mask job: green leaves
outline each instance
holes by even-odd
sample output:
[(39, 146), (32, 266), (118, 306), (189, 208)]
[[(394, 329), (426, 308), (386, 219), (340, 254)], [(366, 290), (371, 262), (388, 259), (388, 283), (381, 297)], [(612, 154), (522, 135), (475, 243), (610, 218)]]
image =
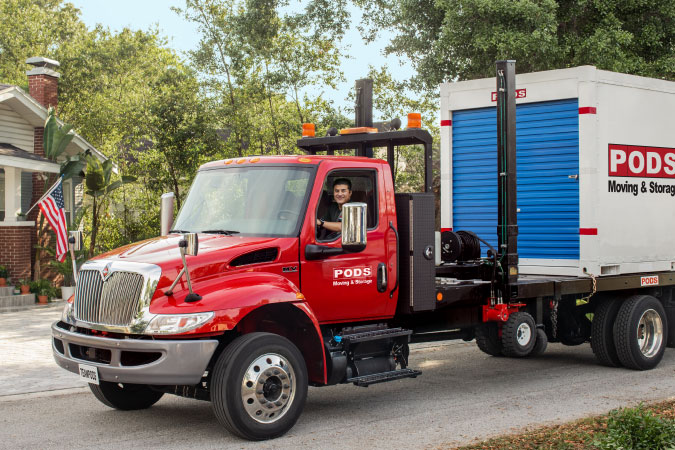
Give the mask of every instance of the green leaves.
[(516, 59), (519, 73), (591, 64), (603, 69), (659, 78), (675, 79), (675, 59), (673, 52), (675, 41), (675, 2), (656, 0), (401, 0), (392, 3), (381, 0), (355, 0), (365, 11), (362, 29), (366, 39), (373, 39), (376, 30), (388, 29), (395, 34), (385, 51), (391, 54), (403, 54), (409, 57), (417, 69), (416, 80), (429, 90), (435, 91), (441, 81), (462, 80), (494, 76), (494, 61), (500, 59)]
[(65, 150), (67, 146), (75, 136), (71, 131), (73, 127), (67, 124), (59, 125), (56, 118), (54, 108), (50, 107), (48, 113), (44, 128), (43, 145), (46, 155), (49, 159), (56, 160)]

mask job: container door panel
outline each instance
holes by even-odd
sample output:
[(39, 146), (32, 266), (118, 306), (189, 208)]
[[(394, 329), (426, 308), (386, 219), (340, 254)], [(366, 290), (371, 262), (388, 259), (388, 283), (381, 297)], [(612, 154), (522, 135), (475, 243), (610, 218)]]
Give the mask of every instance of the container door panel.
[[(579, 132), (577, 99), (564, 100), (517, 105), (516, 122), (518, 227), (519, 225), (518, 250), (520, 258), (547, 259), (579, 259)], [(453, 112), (452, 145), (452, 163), (453, 167), (452, 196), (453, 230), (472, 230), (493, 245), (497, 246), (497, 161), (496, 108), (481, 108)], [(482, 250), (485, 257), (487, 248), (483, 246)]]

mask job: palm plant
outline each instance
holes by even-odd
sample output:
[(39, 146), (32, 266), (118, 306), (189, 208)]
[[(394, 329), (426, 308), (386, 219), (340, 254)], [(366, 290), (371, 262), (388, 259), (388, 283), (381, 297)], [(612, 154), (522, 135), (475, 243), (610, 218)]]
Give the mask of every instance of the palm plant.
[(113, 165), (111, 159), (101, 162), (96, 158), (92, 156), (86, 156), (87, 166), (85, 177), (85, 195), (92, 197), (92, 225), (89, 250), (90, 256), (94, 255), (101, 211), (106, 199), (109, 194), (123, 185), (135, 181), (137, 177), (129, 176), (122, 176), (118, 179), (112, 182), (112, 171)]

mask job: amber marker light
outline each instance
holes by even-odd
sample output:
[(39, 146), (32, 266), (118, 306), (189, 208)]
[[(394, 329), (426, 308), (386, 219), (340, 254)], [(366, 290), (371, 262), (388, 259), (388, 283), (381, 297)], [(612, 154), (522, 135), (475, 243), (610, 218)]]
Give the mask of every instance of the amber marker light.
[(227, 165), (232, 164), (234, 161), (231, 159), (229, 159), (225, 161), (224, 164)]
[(315, 137), (315, 125), (312, 123), (303, 123), (302, 126), (302, 137)]
[(249, 162), (251, 163), (255, 163), (260, 161), (260, 158), (258, 157), (254, 157), (256, 158), (251, 158)]
[(305, 297), (302, 293), (298, 292), (296, 294), (296, 299), (299, 300), (304, 300), (305, 298)]
[(237, 160), (237, 164), (242, 164), (246, 162), (246, 159), (244, 158)]
[(443, 294), (440, 292), (438, 292), (436, 296), (437, 301), (441, 302), (443, 298)]
[(421, 114), (419, 113), (409, 113), (408, 116), (408, 124), (407, 128), (421, 128)]
[(309, 158), (302, 157), (298, 158), (299, 163), (300, 162), (307, 163), (309, 163), (313, 161)]

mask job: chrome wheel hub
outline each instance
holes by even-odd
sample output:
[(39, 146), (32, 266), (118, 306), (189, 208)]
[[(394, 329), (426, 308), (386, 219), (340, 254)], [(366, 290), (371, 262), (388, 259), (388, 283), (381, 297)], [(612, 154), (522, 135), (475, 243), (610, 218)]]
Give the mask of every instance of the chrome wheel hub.
[(657, 312), (653, 309), (649, 309), (643, 313), (638, 323), (637, 335), (638, 345), (642, 354), (648, 358), (655, 356), (661, 348), (663, 339), (663, 324), (661, 318)]
[(522, 346), (526, 346), (530, 342), (532, 335), (532, 331), (530, 326), (526, 323), (522, 323), (517, 327), (516, 337), (518, 344)]
[(244, 408), (251, 418), (262, 423), (272, 423), (281, 418), (288, 410), (288, 406), (292, 404), (296, 389), (296, 380), (294, 371), (286, 358), (277, 354), (270, 353), (259, 356), (250, 364), (243, 377), (241, 388), (241, 396)]

